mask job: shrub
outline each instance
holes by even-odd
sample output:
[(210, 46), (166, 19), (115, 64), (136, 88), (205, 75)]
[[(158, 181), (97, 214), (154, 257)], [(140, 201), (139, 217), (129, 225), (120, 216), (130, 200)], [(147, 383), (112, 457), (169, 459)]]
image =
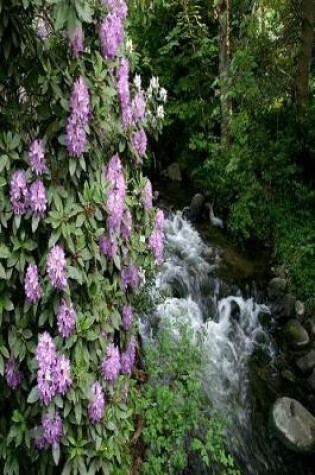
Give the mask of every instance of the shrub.
[[(132, 427), (132, 415), (127, 395), (136, 349), (132, 319), (134, 299), (146, 273), (150, 275), (156, 265), (148, 243), (154, 226), (155, 210), (152, 205), (152, 189), (140, 171), (146, 148), (145, 130), (157, 132), (163, 121), (157, 115), (159, 89), (147, 96), (138, 80), (132, 85), (128, 69), (132, 67), (133, 53), (124, 38), (126, 7), (124, 0), (101, 2), (24, 0), (20, 3), (12, 0), (0, 4), (1, 35), (6, 36), (0, 50), (3, 67), (1, 75), (0, 194), (0, 375), (0, 399), (1, 415), (0, 460), (1, 474), (24, 474), (24, 468), (35, 474), (58, 473), (126, 473), (130, 459), (127, 447)], [(6, 30), (8, 23), (14, 26), (13, 30)]]

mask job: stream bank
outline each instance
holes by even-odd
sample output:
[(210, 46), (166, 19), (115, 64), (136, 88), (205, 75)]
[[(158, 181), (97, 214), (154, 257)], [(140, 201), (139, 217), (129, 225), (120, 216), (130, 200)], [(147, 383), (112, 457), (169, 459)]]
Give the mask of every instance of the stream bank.
[[(209, 400), (224, 417), (228, 414), (231, 422), (226, 429), (227, 437), (234, 441), (230, 449), (238, 460), (244, 474), (312, 474), (313, 455), (299, 455), (283, 446), (269, 422), (272, 405), (281, 396), (300, 397), (301, 392), (296, 386), (296, 380), (288, 380), (290, 359), (285, 354), (287, 338), (283, 338), (284, 330), (272, 313), (272, 301), (268, 284), (271, 276), (268, 253), (264, 250), (251, 249), (247, 254), (233, 246), (221, 231), (213, 228), (205, 221), (198, 226), (203, 242), (191, 226), (177, 214), (168, 220), (166, 239), (168, 256), (157, 279), (157, 288), (167, 288), (171, 298), (158, 307), (159, 318), (176, 319), (188, 310), (184, 317), (194, 326), (203, 326), (208, 335), (206, 350), (208, 354), (207, 377), (210, 389)], [(189, 193), (171, 185), (172, 192), (163, 190), (159, 197), (159, 205), (168, 209), (182, 209), (189, 201)], [(310, 408), (305, 393), (302, 401)], [(260, 322), (263, 314), (268, 317)]]

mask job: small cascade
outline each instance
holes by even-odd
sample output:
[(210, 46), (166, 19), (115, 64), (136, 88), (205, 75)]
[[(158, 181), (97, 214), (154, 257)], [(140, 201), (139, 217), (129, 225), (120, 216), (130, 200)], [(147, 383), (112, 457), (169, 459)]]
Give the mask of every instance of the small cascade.
[(269, 313), (268, 307), (255, 302), (253, 298), (244, 299), (239, 292), (224, 298), (220, 296), (220, 282), (214, 275), (220, 261), (218, 248), (206, 246), (196, 230), (178, 213), (166, 219), (166, 258), (157, 277), (153, 293), (155, 298), (159, 294), (159, 301), (152, 315), (146, 316), (140, 327), (143, 339), (154, 338), (154, 333), (166, 321), (174, 330), (174, 336), (178, 337), (175, 322), (182, 322), (203, 335), (202, 347), (205, 363), (201, 376), (205, 393), (209, 400), (209, 405), (219, 413), (224, 421), (229, 448), (241, 463), (245, 474), (256, 475), (287, 473), (282, 460), (273, 453), (266, 428), (262, 428), (261, 436), (254, 433), (252, 426), (253, 400), (250, 389), (248, 362), (255, 352), (262, 353), (267, 360), (272, 361), (274, 350), (270, 337), (259, 322), (259, 313)]

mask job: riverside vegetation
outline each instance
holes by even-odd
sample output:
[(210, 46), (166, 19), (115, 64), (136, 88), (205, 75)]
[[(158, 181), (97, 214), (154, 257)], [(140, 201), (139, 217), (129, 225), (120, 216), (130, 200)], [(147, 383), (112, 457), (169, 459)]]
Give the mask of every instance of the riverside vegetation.
[[(161, 384), (154, 388), (150, 382), (136, 405), (134, 394), (136, 383), (132, 376), (138, 346), (136, 317), (145, 285), (145, 278), (149, 282), (163, 256), (163, 213), (152, 206), (152, 186), (141, 170), (147, 151), (147, 134), (157, 137), (162, 129), (166, 93), (155, 78), (141, 77), (132, 73), (141, 56), (134, 51), (125, 27), (128, 22), (126, 3), (122, 0), (91, 1), (73, 0), (0, 0), (0, 126), (0, 375), (1, 434), (0, 439), (0, 470), (4, 475), (33, 474), (127, 474), (132, 465), (131, 437), (134, 431), (134, 413), (147, 411), (144, 440), (148, 447), (148, 457), (143, 468), (148, 474), (153, 466), (159, 473), (163, 473), (166, 457), (179, 434), (177, 455), (172, 470), (184, 468), (186, 461), (183, 449), (186, 437), (193, 436), (192, 449), (201, 453), (205, 463), (213, 459), (213, 470), (234, 466), (232, 460), (224, 451), (224, 442), (218, 422), (211, 418), (204, 429), (208, 435), (204, 441), (193, 435), (196, 427), (191, 414), (202, 415), (194, 381), (198, 358), (178, 381), (179, 397), (175, 401), (168, 387)], [(173, 425), (168, 435), (161, 430), (161, 419), (166, 415), (153, 411), (156, 400), (162, 400)], [(182, 398), (194, 395), (188, 420), (182, 418)], [(162, 370), (149, 365), (149, 376)], [(176, 368), (183, 356), (180, 352), (172, 367)], [(157, 451), (153, 454), (153, 444), (162, 442)]]

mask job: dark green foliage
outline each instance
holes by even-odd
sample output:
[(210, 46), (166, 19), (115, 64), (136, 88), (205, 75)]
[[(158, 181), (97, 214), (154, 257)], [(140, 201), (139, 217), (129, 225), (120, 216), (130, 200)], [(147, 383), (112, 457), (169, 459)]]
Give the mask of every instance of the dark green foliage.
[(165, 131), (162, 142), (159, 146), (159, 157), (162, 151), (162, 159), (167, 163), (175, 160), (179, 162), (191, 172), (206, 156), (207, 141), (213, 133), (214, 122), (212, 116), (215, 111), (214, 84), (216, 78), (217, 62), (217, 43), (216, 39), (217, 29), (213, 20), (213, 10), (208, 1), (202, 0), (193, 1), (181, 0), (161, 0), (153, 2), (135, 0), (130, 2), (131, 14), (130, 31), (138, 49), (143, 54), (138, 66), (143, 74), (148, 76), (155, 75), (159, 76), (164, 87), (168, 90), (169, 96)]

